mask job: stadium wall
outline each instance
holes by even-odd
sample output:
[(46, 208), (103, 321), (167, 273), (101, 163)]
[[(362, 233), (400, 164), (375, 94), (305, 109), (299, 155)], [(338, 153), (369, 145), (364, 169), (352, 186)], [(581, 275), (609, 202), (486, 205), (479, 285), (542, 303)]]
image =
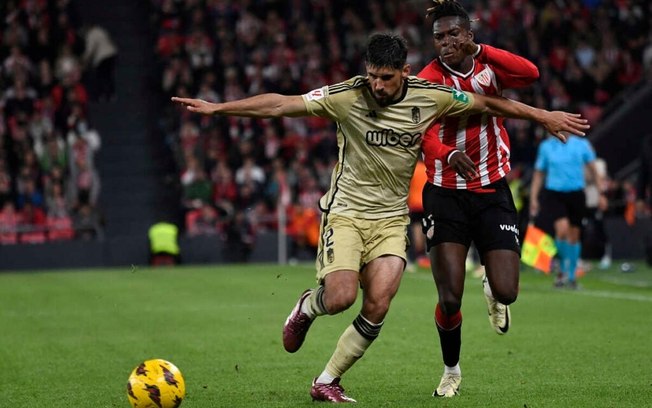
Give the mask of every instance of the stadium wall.
[[(106, 267), (128, 267), (148, 264), (148, 241), (146, 237), (123, 237), (96, 241), (73, 241), (28, 245), (30, 244), (0, 246), (0, 271)], [(605, 229), (613, 248), (613, 259), (645, 259), (646, 244), (652, 241), (652, 220), (640, 220), (633, 226), (628, 225), (620, 216), (605, 220)], [(217, 264), (226, 262), (225, 251), (225, 242), (218, 236), (205, 236), (201, 237), (183, 237), (179, 239), (182, 260), (182, 264)], [(248, 262), (278, 262), (278, 237), (276, 233), (271, 232), (260, 234)]]
[[(27, 244), (0, 246), (0, 271), (106, 267), (128, 267), (148, 264), (149, 256), (149, 245), (147, 237), (138, 237), (134, 238), (122, 237), (106, 239), (102, 241), (73, 241), (36, 244), (31, 245)], [(226, 263), (225, 253), (226, 249), (224, 241), (218, 236), (205, 236), (203, 237), (184, 237), (179, 239), (182, 263), (187, 264), (203, 264)], [(249, 259), (250, 262), (277, 262), (278, 256), (278, 238), (276, 233), (263, 233), (258, 236), (256, 245)]]

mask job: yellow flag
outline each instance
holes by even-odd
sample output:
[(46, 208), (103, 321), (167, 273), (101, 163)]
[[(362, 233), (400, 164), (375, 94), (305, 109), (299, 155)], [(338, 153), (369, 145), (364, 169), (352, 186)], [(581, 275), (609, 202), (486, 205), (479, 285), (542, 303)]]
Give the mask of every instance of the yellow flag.
[(522, 262), (539, 270), (546, 274), (550, 274), (551, 262), (557, 251), (553, 238), (542, 230), (530, 224), (527, 229), (522, 249), (521, 258)]

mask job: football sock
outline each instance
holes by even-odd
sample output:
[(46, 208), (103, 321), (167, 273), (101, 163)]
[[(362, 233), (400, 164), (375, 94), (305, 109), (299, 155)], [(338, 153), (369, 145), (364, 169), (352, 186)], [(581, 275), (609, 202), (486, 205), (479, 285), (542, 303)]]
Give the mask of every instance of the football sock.
[[(483, 291), (486, 296), (491, 298), (495, 300), (489, 282), (488, 284), (488, 281), (486, 285), (483, 284)], [(482, 279), (483, 283), (486, 278), (486, 274), (485, 274)]]
[(461, 370), (459, 364), (459, 363), (452, 367), (450, 367), (445, 365), (444, 369), (444, 373), (447, 374), (461, 375)]
[(317, 383), (324, 384), (330, 384), (337, 377), (333, 375), (332, 375), (325, 369), (319, 376), (315, 382)]
[(334, 352), (326, 366), (325, 370), (318, 378), (316, 382), (321, 383), (331, 383), (333, 378), (341, 377), (365, 352), (371, 344), (378, 336), (384, 322), (376, 324), (369, 321), (359, 314), (350, 326), (349, 325), (340, 338)]
[(309, 318), (314, 319), (315, 317), (328, 314), (323, 300), (324, 290), (324, 286), (319, 286), (303, 303), (301, 307), (301, 312), (305, 313)]
[(572, 244), (567, 244), (568, 255), (569, 262), (568, 273), (568, 277), (569, 281), (574, 282), (576, 277), (575, 275), (581, 252), (581, 245), (580, 242)]
[(444, 314), (438, 303), (435, 310), (435, 321), (439, 336), (443, 359), (445, 366), (454, 367), (459, 363), (459, 358), (461, 346), (461, 332), (462, 316), (461, 311), (458, 310), (454, 315), (448, 315)]

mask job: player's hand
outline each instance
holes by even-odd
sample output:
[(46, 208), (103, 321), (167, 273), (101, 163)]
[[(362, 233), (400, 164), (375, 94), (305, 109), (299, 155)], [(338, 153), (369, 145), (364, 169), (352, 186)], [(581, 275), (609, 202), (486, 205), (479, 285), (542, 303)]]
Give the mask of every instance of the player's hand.
[(188, 111), (209, 115), (214, 113), (213, 103), (208, 102), (200, 99), (187, 98), (175, 97), (171, 97), (171, 101), (179, 103), (186, 107)]
[(472, 56), (476, 54), (479, 50), (480, 46), (477, 44), (471, 39), (467, 40), (469, 41), (465, 41), (461, 43), (460, 44), (460, 48), (465, 55), (469, 55)]
[(580, 114), (576, 114), (560, 111), (547, 111), (544, 117), (542, 118), (541, 123), (549, 133), (556, 137), (564, 143), (567, 141), (567, 134), (572, 134), (581, 136), (585, 136), (585, 131), (591, 128), (586, 119), (582, 118)]
[(463, 178), (468, 181), (475, 179), (479, 176), (474, 163), (466, 153), (457, 150), (450, 154), (449, 164), (453, 170)]

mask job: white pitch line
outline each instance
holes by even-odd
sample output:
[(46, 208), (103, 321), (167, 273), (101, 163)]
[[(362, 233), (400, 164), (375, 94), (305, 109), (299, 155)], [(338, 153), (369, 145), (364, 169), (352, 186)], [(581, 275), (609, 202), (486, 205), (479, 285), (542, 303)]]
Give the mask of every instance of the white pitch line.
[(598, 291), (586, 290), (582, 289), (574, 292), (574, 294), (589, 296), (604, 298), (618, 299), (625, 300), (629, 300), (643, 302), (652, 302), (652, 296), (648, 296), (635, 294), (631, 294), (619, 292), (607, 291)]
[[(560, 289), (554, 289), (555, 292), (561, 293), (563, 292), (594, 297), (627, 300), (643, 302), (652, 302), (652, 296), (611, 291), (601, 291), (582, 289), (576, 291)], [(649, 284), (643, 282), (639, 285), (624, 281), (616, 282), (616, 279), (605, 279), (601, 276), (600, 280), (607, 281), (614, 284), (619, 284), (623, 286), (638, 287), (649, 287)], [(403, 276), (415, 279), (432, 281), (430, 274), (414, 273), (407, 273)], [(539, 288), (539, 285), (521, 284), (520, 287), (521, 291), (534, 288)], [(467, 281), (474, 280), (467, 276)], [(477, 279), (478, 284), (481, 286), (481, 281)], [(554, 290), (551, 287), (550, 290)]]
[(622, 286), (626, 286), (642, 288), (652, 288), (652, 283), (648, 281), (632, 280), (614, 277), (605, 276), (601, 276), (597, 278), (602, 281)]

